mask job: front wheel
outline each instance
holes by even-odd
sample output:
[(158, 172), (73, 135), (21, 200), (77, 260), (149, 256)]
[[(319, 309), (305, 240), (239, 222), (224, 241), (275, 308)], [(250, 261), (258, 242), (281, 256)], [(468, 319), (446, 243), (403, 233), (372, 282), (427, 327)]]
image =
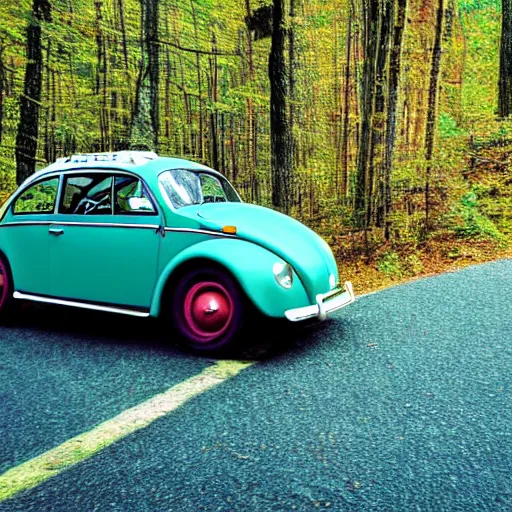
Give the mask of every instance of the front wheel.
[(4, 322), (12, 319), (12, 315), (15, 309), (15, 301), (13, 297), (13, 283), (9, 265), (7, 259), (0, 253), (0, 321)]
[(245, 311), (245, 303), (244, 296), (237, 282), (228, 273), (213, 268), (192, 270), (179, 281), (175, 289), (171, 303), (171, 312), (174, 324), (180, 336), (187, 346), (198, 351), (223, 351), (233, 346), (239, 337), (242, 329)]

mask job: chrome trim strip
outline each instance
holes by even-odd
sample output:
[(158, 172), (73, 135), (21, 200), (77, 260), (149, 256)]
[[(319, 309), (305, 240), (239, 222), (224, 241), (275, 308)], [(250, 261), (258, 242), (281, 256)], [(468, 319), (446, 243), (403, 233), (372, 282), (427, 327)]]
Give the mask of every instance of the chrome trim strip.
[(156, 224), (152, 224), (118, 223), (108, 223), (90, 222), (68, 221), (64, 221), (60, 222), (58, 220), (50, 223), (53, 225), (64, 225), (75, 226), (98, 227), (105, 227), (134, 228), (153, 229), (157, 230), (160, 226)]
[(8, 222), (2, 223), (1, 222), (0, 227), (8, 227), (24, 225), (47, 225), (56, 224), (50, 221), (16, 221), (14, 222)]
[(315, 317), (322, 321), (326, 319), (327, 315), (352, 303), (355, 301), (355, 296), (353, 291), (353, 287), (351, 282), (348, 281), (344, 283), (344, 292), (330, 299), (328, 298), (340, 291), (338, 290), (331, 291), (325, 294), (318, 294), (316, 297), (316, 304), (299, 308), (296, 308), (285, 311), (285, 315), (287, 319), (293, 322), (301, 321)]
[(188, 232), (193, 233), (206, 234), (230, 238), (239, 238), (235, 235), (211, 230), (202, 229), (188, 228), (173, 228), (165, 227), (165, 232)]
[(6, 226), (35, 225), (61, 225), (92, 227), (108, 227), (131, 228), (135, 228), (152, 229), (157, 230), (160, 226), (156, 224), (135, 224), (113, 223), (98, 223), (92, 222), (64, 221), (60, 222), (57, 220), (53, 221), (28, 221), (8, 222), (0, 225), (0, 227)]
[[(86, 222), (74, 221), (60, 221), (57, 219), (53, 221), (19, 221), (0, 224), (0, 227), (18, 226), (25, 225), (51, 225), (95, 227), (104, 227), (135, 228), (152, 229), (157, 230), (161, 227), (156, 224), (135, 224), (113, 223)], [(204, 234), (229, 238), (239, 238), (235, 235), (211, 230), (190, 228), (174, 228), (164, 227), (165, 232), (184, 232)]]
[(17, 291), (13, 293), (13, 298), (59, 305), (70, 306), (86, 309), (108, 312), (119, 313), (132, 316), (141, 317), (149, 317), (151, 313), (147, 312), (137, 311), (121, 308), (104, 306), (61, 299), (57, 299), (22, 293)]

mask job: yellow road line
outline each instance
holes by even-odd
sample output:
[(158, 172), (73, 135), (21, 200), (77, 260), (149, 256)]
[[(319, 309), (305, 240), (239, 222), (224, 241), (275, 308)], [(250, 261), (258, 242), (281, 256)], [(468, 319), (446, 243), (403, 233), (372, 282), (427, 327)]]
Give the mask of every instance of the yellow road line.
[(0, 476), (0, 502), (10, 498), (23, 491), (36, 486), (76, 464), (89, 458), (115, 442), (136, 431), (146, 427), (157, 419), (175, 410), (192, 398), (220, 384), (253, 364), (252, 362), (232, 361), (219, 361), (214, 365), (209, 367), (199, 374), (184, 381), (140, 404), (124, 411), (117, 416), (98, 425), (88, 432), (81, 434), (38, 456), (9, 470)]

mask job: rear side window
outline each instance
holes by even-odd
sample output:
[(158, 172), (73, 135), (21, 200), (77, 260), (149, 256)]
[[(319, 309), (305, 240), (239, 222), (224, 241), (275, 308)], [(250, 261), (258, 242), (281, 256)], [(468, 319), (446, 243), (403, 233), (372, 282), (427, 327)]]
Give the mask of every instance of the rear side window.
[(91, 174), (87, 175), (74, 175), (66, 177), (65, 180), (61, 204), (59, 209), (59, 213), (84, 215), (91, 214), (91, 215), (112, 214), (112, 185), (113, 177), (103, 174)]
[(53, 178), (39, 182), (31, 186), (22, 193), (15, 202), (13, 210), (14, 214), (44, 214), (53, 213), (57, 194), (59, 179), (57, 178)]

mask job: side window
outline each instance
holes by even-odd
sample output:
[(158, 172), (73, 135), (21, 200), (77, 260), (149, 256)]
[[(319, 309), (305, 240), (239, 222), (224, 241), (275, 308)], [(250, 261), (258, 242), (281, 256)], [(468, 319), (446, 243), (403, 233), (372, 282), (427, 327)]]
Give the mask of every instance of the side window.
[(15, 201), (13, 213), (15, 214), (34, 214), (53, 213), (55, 202), (57, 194), (59, 178), (53, 178), (48, 180), (42, 181), (30, 187), (22, 193), (20, 197)]
[(59, 208), (59, 213), (87, 215), (86, 214), (99, 215), (103, 214), (112, 215), (112, 176), (105, 176), (105, 174), (86, 174), (84, 175), (72, 175), (66, 176), (61, 204)]
[(203, 196), (203, 202), (223, 202), (227, 201), (227, 197), (221, 184), (218, 179), (213, 176), (206, 174), (201, 174), (200, 177)]
[(145, 191), (143, 183), (137, 178), (130, 176), (117, 176), (115, 179), (115, 195), (114, 210), (115, 214), (157, 214), (156, 210), (153, 205), (151, 200)]

